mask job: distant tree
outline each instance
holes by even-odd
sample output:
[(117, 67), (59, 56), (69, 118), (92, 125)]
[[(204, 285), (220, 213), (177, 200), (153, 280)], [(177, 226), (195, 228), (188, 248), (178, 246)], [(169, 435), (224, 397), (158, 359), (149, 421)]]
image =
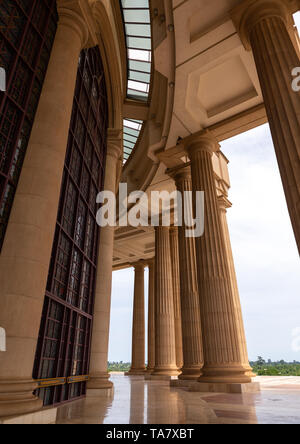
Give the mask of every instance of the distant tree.
[(257, 360), (257, 365), (259, 366), (263, 366), (267, 363), (266, 362), (260, 355)]

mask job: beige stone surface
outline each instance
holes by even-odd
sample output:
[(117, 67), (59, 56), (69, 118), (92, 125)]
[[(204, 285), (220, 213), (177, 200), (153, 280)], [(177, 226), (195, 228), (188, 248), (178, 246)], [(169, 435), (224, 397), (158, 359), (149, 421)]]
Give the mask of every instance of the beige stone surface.
[[(97, 274), (95, 295), (94, 314), (90, 364), (90, 380), (87, 385), (89, 391), (91, 389), (94, 396), (96, 390), (100, 391), (98, 396), (102, 396), (101, 389), (107, 390), (111, 389), (112, 384), (109, 380), (109, 375), (107, 371), (108, 351), (110, 318), (111, 304), (112, 273), (112, 269), (114, 238), (114, 228), (109, 226), (101, 229), (99, 247), (99, 254), (97, 268)], [(121, 131), (115, 130), (109, 130), (108, 135), (108, 146), (106, 162), (106, 170), (104, 188), (105, 190), (115, 192), (118, 159), (122, 148)]]
[(57, 419), (57, 408), (51, 408), (49, 409), (45, 409), (29, 414), (21, 416), (16, 416), (5, 418), (0, 419), (0, 424), (7, 425), (44, 425), (55, 424)]
[(194, 384), (188, 389), (192, 392), (221, 393), (241, 394), (244, 393), (255, 393), (260, 392), (260, 384), (256, 382), (243, 384), (209, 383), (204, 383), (198, 382)]
[(177, 376), (179, 372), (177, 367), (176, 360), (175, 326), (174, 317), (174, 303), (172, 277), (172, 270), (170, 248), (170, 227), (156, 227), (156, 252), (155, 273), (156, 277), (155, 298), (155, 369), (153, 375), (154, 377), (161, 376)]
[(57, 424), (176, 424), (300, 424), (300, 377), (291, 378), (261, 377), (256, 379), (261, 385), (261, 392), (257, 393), (230, 394), (224, 393), (200, 393), (190, 392), (181, 388), (170, 388), (170, 381), (161, 381), (145, 382), (143, 377), (127, 378), (113, 374), (112, 378), (115, 388), (115, 394), (113, 398), (98, 400), (89, 399), (76, 402), (58, 408)]
[[(179, 232), (179, 253), (181, 293), (180, 297), (181, 303), (182, 325), (183, 347), (183, 354), (184, 362), (182, 372), (179, 378), (183, 380), (194, 380), (199, 378), (202, 373), (201, 370), (203, 366), (203, 357), (202, 336), (200, 312), (200, 297), (198, 289), (196, 261), (195, 239), (186, 236), (186, 228), (184, 225), (178, 228)], [(178, 191), (182, 193), (192, 191), (192, 184), (190, 167), (177, 170), (170, 174), (174, 177)], [(185, 210), (192, 212), (191, 205)]]
[(147, 372), (151, 374), (154, 370), (155, 364), (155, 259), (148, 262), (149, 268), (149, 281), (148, 304), (148, 361)]
[(176, 363), (179, 371), (181, 372), (183, 365), (183, 355), (182, 332), (182, 325), (181, 304), (180, 275), (179, 250), (178, 227), (170, 227), (170, 246), (172, 269), (173, 295), (174, 299), (174, 314), (175, 332), (176, 354)]
[(234, 304), (236, 309), (238, 320), (238, 324), (240, 328), (240, 337), (245, 341), (242, 348), (244, 352), (243, 359), (243, 365), (249, 369), (249, 376), (254, 377), (255, 375), (252, 370), (249, 364), (248, 350), (247, 347), (246, 338), (243, 319), (242, 310), (240, 301), (238, 285), (234, 261), (231, 244), (230, 236), (227, 219), (227, 209), (231, 208), (231, 204), (226, 197), (223, 195), (218, 198), (218, 200), (221, 218), (221, 224), (223, 232), (225, 242), (225, 246), (227, 257), (227, 261), (229, 265), (230, 280), (232, 285), (232, 289), (234, 296)]

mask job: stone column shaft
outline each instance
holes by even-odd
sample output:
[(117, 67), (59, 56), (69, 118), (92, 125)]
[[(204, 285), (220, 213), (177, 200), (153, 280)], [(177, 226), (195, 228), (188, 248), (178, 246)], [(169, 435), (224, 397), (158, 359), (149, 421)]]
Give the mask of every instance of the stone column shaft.
[(289, 211), (298, 247), (300, 254), (300, 92), (292, 90), (292, 70), (300, 65), (299, 57), (288, 30), (288, 25), (292, 20), (292, 16), (288, 6), (293, 4), (287, 0), (259, 0), (255, 2), (247, 0), (242, 2), (239, 6), (232, 11), (233, 18), (246, 49), (253, 51), (264, 99), (280, 171)]
[[(87, 385), (87, 396), (101, 396), (104, 394), (103, 389), (110, 389), (113, 385), (109, 379), (109, 375), (107, 371), (109, 336), (111, 304), (112, 276), (114, 237), (115, 227), (108, 226), (101, 228), (100, 237), (95, 296), (91, 350), (90, 365), (90, 380)], [(115, 193), (116, 185), (117, 165), (122, 147), (121, 130), (108, 130), (107, 151), (104, 190)]]
[(200, 308), (203, 336), (204, 359), (203, 376), (200, 377), (199, 382), (226, 383), (246, 383), (251, 382), (251, 378), (246, 374), (249, 369), (244, 366), (244, 349), (245, 339), (242, 334), (238, 310), (236, 305), (231, 282), (228, 261), (218, 205), (212, 159), (213, 152), (219, 150), (219, 145), (207, 130), (198, 136), (191, 137), (186, 140), (186, 146), (191, 159), (193, 188), (194, 192), (203, 190), (205, 194), (205, 231), (203, 236), (196, 239), (196, 245), (200, 302)]
[(148, 364), (147, 371), (149, 374), (153, 373), (155, 366), (155, 260), (149, 262), (149, 283), (148, 306)]
[(172, 273), (173, 286), (174, 306), (175, 337), (176, 347), (176, 361), (178, 369), (181, 372), (183, 365), (183, 355), (182, 332), (181, 307), (180, 282), (179, 252), (178, 237), (178, 227), (172, 227), (170, 230), (170, 249), (171, 253)]
[(80, 51), (88, 42), (88, 28), (82, 18), (70, 9), (58, 8), (60, 19), (35, 119), (10, 218), (0, 259), (0, 325), (5, 328), (7, 337), (7, 351), (0, 354), (0, 416), (18, 415), (38, 410), (42, 406), (42, 401), (31, 395), (37, 384), (31, 379), (44, 299), (57, 215), (73, 100)]
[(135, 270), (134, 298), (133, 317), (132, 340), (132, 362), (131, 369), (128, 375), (135, 375), (144, 374), (146, 370), (145, 365), (145, 306), (144, 283), (144, 277), (145, 265), (142, 261), (134, 266)]
[[(183, 338), (183, 351), (184, 365), (182, 370), (182, 374), (178, 377), (183, 380), (197, 380), (202, 374), (201, 370), (203, 366), (203, 353), (200, 308), (200, 297), (198, 289), (197, 274), (195, 239), (186, 236), (186, 229), (184, 225), (179, 228), (179, 249), (180, 271), (181, 293), (182, 332)], [(177, 189), (184, 196), (184, 192), (191, 192), (192, 188), (191, 173), (189, 168), (187, 171), (180, 171), (173, 174), (176, 183)], [(189, 210), (192, 215), (191, 204)]]
[(252, 371), (252, 369), (249, 364), (248, 352), (246, 340), (243, 318), (241, 305), (240, 301), (238, 285), (233, 254), (231, 244), (230, 236), (227, 219), (227, 209), (232, 207), (230, 202), (223, 196), (218, 198), (220, 212), (221, 218), (221, 224), (224, 237), (228, 264), (229, 264), (229, 268), (230, 278), (232, 286), (234, 297), (235, 305), (237, 310), (238, 318), (238, 324), (240, 327), (240, 336), (245, 339), (242, 349), (244, 351), (243, 358), (243, 364), (249, 371), (250, 376), (255, 376)]
[(174, 319), (174, 301), (173, 296), (172, 271), (170, 249), (170, 240), (169, 227), (156, 227), (156, 260), (155, 273), (156, 277), (155, 298), (155, 365), (154, 376), (178, 376), (178, 371), (176, 361), (175, 326)]

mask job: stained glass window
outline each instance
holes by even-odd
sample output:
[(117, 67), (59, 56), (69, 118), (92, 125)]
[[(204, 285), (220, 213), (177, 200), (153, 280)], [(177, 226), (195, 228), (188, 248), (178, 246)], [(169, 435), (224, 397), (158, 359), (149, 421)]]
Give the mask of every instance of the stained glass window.
[[(81, 52), (67, 148), (55, 237), (53, 247), (44, 307), (36, 356), (34, 375), (35, 379), (67, 378), (87, 375), (89, 370), (89, 356), (95, 285), (99, 229), (96, 223), (96, 196), (103, 188), (106, 153), (106, 138), (108, 123), (107, 96), (103, 69), (99, 49), (95, 47)], [(53, 387), (48, 387), (38, 390), (38, 394), (44, 401), (44, 405), (51, 405), (84, 396), (86, 381), (67, 383)]]
[(1, 250), (14, 198), (26, 151), (47, 68), (56, 31), (57, 21), (56, 0), (0, 0), (0, 67), (5, 69), (6, 75), (6, 92), (0, 92), (0, 250)]

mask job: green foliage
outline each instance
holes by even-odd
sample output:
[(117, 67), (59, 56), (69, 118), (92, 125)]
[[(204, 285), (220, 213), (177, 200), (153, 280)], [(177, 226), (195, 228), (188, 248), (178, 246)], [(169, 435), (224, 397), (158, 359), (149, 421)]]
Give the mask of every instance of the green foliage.
[(108, 372), (127, 372), (129, 371), (131, 367), (131, 363), (125, 363), (121, 361), (122, 362), (108, 362)]
[(252, 367), (254, 372), (259, 376), (300, 376), (300, 362), (295, 361), (292, 363), (288, 363), (283, 360), (275, 362), (270, 361), (269, 359), (267, 363), (262, 357), (258, 357), (257, 361), (250, 363)]
[[(281, 361), (273, 362), (271, 360), (265, 361), (262, 357), (258, 357), (257, 361), (250, 363), (253, 370), (258, 376), (300, 376), (300, 362), (288, 363), (282, 360)], [(131, 363), (126, 363), (122, 362), (108, 362), (108, 372), (128, 372), (131, 367)]]

